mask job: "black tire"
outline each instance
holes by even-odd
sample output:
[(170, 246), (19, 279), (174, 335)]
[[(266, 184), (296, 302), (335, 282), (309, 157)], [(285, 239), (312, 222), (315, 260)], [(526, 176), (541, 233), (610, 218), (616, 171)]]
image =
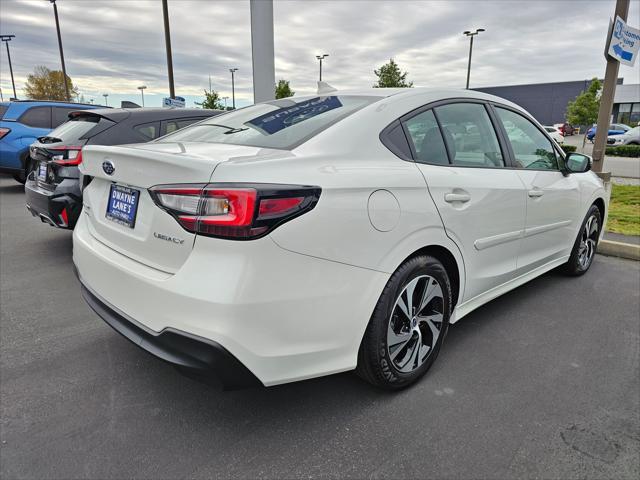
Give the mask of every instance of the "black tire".
[[(448, 328), (452, 305), (452, 294), (448, 275), (442, 263), (433, 257), (424, 255), (411, 258), (402, 264), (390, 278), (378, 302), (365, 332), (359, 351), (356, 372), (361, 378), (378, 387), (390, 390), (397, 390), (408, 386), (416, 381), (427, 372), (436, 359)], [(433, 280), (438, 283), (443, 297), (435, 297), (423, 306), (423, 310), (416, 311), (410, 307), (412, 303), (422, 303), (422, 299), (418, 302), (401, 300), (404, 307), (407, 302), (415, 317), (412, 321), (405, 315), (398, 316), (399, 296), (408, 294), (405, 288), (411, 284), (416, 285), (412, 291), (414, 299), (416, 294), (420, 295), (418, 289), (422, 281), (425, 289), (434, 288)], [(407, 367), (416, 366), (410, 373), (401, 371), (389, 353), (388, 332), (397, 325), (398, 321), (406, 323), (401, 329), (408, 328), (410, 332), (404, 331), (400, 333), (413, 339), (415, 358), (409, 351), (411, 339), (393, 353), (406, 349), (402, 359), (407, 358)], [(437, 327), (438, 322), (427, 323), (427, 318), (431, 319), (437, 316), (442, 318), (437, 338), (433, 341), (435, 334), (431, 327)], [(419, 315), (429, 313), (434, 315)]]
[[(568, 261), (563, 267), (563, 272), (568, 275), (577, 276), (584, 274), (591, 266), (596, 251), (602, 225), (601, 213), (599, 209), (596, 205), (592, 205), (587, 213), (582, 223)], [(596, 223), (596, 231), (586, 238), (586, 230), (587, 224), (592, 217)], [(585, 263), (583, 254), (587, 253), (589, 257), (587, 263)], [(593, 249), (586, 253), (584, 248)], [(586, 241), (591, 239), (591, 242)]]

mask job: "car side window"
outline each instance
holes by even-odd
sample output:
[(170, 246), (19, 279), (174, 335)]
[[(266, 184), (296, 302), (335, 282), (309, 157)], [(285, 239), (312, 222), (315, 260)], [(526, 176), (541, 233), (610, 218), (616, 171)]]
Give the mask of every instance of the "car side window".
[(475, 167), (504, 167), (505, 164), (496, 133), (491, 122), (490, 118), (484, 105), (476, 103), (453, 103), (434, 108), (435, 112), (443, 131), (453, 165)]
[(521, 115), (510, 110), (497, 107), (496, 110), (501, 121), (505, 129), (514, 154), (515, 166), (518, 168), (544, 170), (558, 170), (558, 160), (557, 155), (550, 140), (530, 121)]
[(77, 110), (72, 108), (62, 107), (52, 107), (52, 127), (55, 128), (69, 120), (68, 115), (71, 112)]
[(159, 136), (159, 124), (156, 122), (150, 123), (138, 125), (134, 127), (134, 131), (144, 138), (148, 140), (153, 140)]
[(23, 124), (31, 127), (38, 128), (44, 128), (51, 129), (51, 107), (47, 106), (42, 107), (35, 107), (31, 108), (21, 115), (18, 121)]
[(405, 128), (409, 135), (415, 154), (415, 161), (419, 163), (424, 163), (442, 165), (449, 165), (449, 160), (443, 138), (437, 122), (432, 110), (428, 110), (414, 116), (404, 122)]
[(168, 134), (178, 130), (198, 121), (202, 120), (202, 118), (189, 118), (185, 119), (178, 119), (166, 121), (165, 134)]

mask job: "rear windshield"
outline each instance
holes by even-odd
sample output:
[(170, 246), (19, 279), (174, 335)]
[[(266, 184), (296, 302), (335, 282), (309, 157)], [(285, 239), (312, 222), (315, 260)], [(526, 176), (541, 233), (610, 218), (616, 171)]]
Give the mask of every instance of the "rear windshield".
[(83, 138), (91, 129), (97, 125), (101, 117), (93, 115), (75, 117), (65, 123), (62, 124), (49, 133), (45, 138), (51, 139), (51, 141), (55, 141), (72, 142)]
[(382, 98), (383, 97), (351, 96), (319, 96), (296, 99), (288, 98), (255, 105), (213, 117), (207, 120), (165, 136), (157, 141), (162, 142), (199, 142), (222, 143), (278, 149), (292, 149), (339, 121), (360, 109)]

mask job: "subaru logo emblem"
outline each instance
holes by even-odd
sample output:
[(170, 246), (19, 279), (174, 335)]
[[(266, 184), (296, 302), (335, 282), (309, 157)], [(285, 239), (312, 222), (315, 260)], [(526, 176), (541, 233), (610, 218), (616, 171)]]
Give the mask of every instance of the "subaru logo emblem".
[(102, 168), (104, 172), (108, 175), (112, 175), (115, 171), (115, 167), (113, 163), (109, 160), (105, 160), (102, 164)]

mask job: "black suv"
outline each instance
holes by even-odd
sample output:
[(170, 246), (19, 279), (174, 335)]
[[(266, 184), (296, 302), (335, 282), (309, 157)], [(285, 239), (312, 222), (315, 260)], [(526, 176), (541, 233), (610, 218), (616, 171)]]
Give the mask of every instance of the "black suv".
[(124, 109), (103, 109), (76, 111), (69, 113), (69, 120), (45, 136), (40, 138), (30, 146), (30, 154), (33, 170), (28, 176), (25, 187), (27, 209), (42, 221), (56, 227), (73, 229), (82, 209), (82, 197), (78, 164), (82, 163), (82, 146), (87, 145), (115, 145), (141, 143), (153, 140), (191, 124), (221, 113), (221, 111), (204, 109), (172, 109), (162, 108)]

